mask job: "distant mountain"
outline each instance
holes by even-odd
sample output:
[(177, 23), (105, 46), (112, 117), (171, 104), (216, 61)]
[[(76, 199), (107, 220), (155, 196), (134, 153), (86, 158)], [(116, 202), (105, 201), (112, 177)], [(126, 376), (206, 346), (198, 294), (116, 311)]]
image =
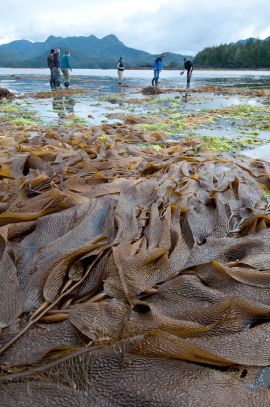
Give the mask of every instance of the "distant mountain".
[[(47, 56), (51, 48), (60, 48), (62, 52), (67, 48), (71, 49), (71, 60), (73, 68), (115, 68), (118, 59), (121, 54), (124, 58), (126, 67), (135, 67), (152, 66), (153, 60), (157, 56), (143, 51), (128, 47), (121, 42), (116, 36), (111, 34), (100, 39), (93, 35), (86, 37), (82, 36), (76, 37), (67, 37), (67, 38), (51, 36), (44, 42), (37, 42), (33, 43), (26, 40), (18, 40), (0, 46), (0, 66), (5, 67), (47, 67)], [(174, 67), (183, 65), (183, 60), (184, 56), (167, 52), (164, 65)]]
[(229, 68), (262, 68), (260, 69), (270, 68), (270, 36), (264, 40), (253, 38), (237, 41), (236, 43), (224, 44), (217, 46), (206, 48), (197, 54), (194, 61), (195, 65), (200, 67)]

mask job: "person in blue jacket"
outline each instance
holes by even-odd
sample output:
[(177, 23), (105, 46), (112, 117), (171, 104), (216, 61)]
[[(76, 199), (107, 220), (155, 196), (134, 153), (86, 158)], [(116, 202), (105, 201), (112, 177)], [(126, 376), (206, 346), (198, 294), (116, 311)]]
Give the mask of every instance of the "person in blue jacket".
[(70, 64), (70, 50), (68, 49), (66, 49), (64, 54), (61, 58), (61, 69), (64, 79), (64, 86), (67, 88), (69, 88), (70, 82), (70, 71), (72, 71)]
[(154, 62), (153, 66), (154, 68), (154, 77), (152, 81), (152, 86), (158, 86), (159, 76), (161, 71), (163, 67), (163, 60), (165, 56), (165, 54), (161, 54)]

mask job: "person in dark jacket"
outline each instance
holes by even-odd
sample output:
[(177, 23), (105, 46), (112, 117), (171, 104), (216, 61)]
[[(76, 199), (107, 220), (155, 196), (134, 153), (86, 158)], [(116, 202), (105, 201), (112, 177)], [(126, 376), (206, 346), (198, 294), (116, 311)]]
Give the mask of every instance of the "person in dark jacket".
[(50, 53), (47, 58), (47, 63), (50, 70), (50, 84), (52, 91), (55, 87), (54, 79), (53, 66), (53, 55), (55, 50), (53, 49), (51, 49)]
[(185, 70), (187, 71), (187, 79), (188, 83), (190, 81), (193, 70), (193, 64), (189, 59), (185, 58), (184, 59), (184, 71), (181, 72), (181, 74), (184, 74)]
[(67, 88), (69, 88), (70, 84), (70, 71), (72, 71), (72, 69), (70, 65), (70, 50), (68, 49), (66, 49), (64, 54), (61, 58), (61, 69), (64, 79), (64, 86)]
[(55, 49), (53, 56), (53, 65), (54, 83), (55, 87), (54, 88), (56, 89), (61, 87), (61, 83), (60, 68), (60, 49)]
[(163, 67), (163, 60), (165, 56), (165, 54), (161, 54), (154, 62), (153, 66), (154, 70), (154, 78), (152, 80), (152, 86), (158, 86), (158, 84), (160, 73)]

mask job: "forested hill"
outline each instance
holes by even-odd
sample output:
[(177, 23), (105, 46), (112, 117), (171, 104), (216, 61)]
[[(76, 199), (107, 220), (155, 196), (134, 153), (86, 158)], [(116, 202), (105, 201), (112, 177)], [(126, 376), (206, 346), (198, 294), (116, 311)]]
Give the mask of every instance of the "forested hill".
[(246, 40), (242, 40), (235, 43), (227, 44), (223, 44), (219, 46), (207, 47), (196, 55), (194, 62), (196, 66), (219, 68), (270, 68), (270, 36), (267, 39), (263, 40), (252, 38)]
[[(6, 44), (0, 46), (0, 66), (5, 67), (47, 67), (47, 56), (51, 48), (60, 48), (62, 52), (67, 48), (71, 49), (71, 63), (73, 68), (115, 68), (120, 55), (124, 56), (124, 62), (126, 67), (152, 66), (153, 61), (157, 56), (146, 52), (128, 47), (124, 44), (114, 35), (109, 35), (101, 39), (91, 35), (87, 37), (67, 37), (67, 38), (51, 36), (44, 42), (32, 42), (25, 40), (19, 40)], [(182, 66), (184, 56), (168, 52), (165, 52), (166, 56), (165, 61), (165, 66), (170, 67)]]

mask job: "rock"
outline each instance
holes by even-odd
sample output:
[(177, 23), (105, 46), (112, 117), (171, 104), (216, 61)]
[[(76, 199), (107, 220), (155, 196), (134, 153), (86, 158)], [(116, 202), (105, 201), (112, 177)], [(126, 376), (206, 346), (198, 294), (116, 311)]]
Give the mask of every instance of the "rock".
[(5, 88), (0, 88), (0, 99), (7, 98), (5, 99), (10, 99), (15, 97), (16, 96), (7, 89)]

